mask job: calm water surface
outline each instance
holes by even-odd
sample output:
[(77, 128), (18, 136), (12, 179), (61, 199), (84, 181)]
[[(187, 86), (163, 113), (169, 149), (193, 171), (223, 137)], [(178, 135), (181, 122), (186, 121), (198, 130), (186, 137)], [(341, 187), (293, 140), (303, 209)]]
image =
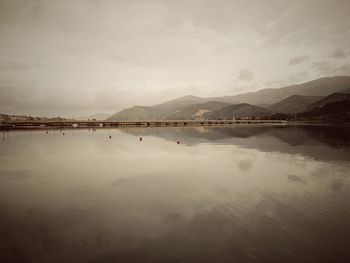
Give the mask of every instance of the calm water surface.
[(282, 262), (350, 262), (350, 128), (330, 126), (239, 126), (228, 128), (142, 128), (87, 130), (66, 130), (64, 135), (59, 131), (23, 131), (3, 133), (0, 143), (0, 262)]

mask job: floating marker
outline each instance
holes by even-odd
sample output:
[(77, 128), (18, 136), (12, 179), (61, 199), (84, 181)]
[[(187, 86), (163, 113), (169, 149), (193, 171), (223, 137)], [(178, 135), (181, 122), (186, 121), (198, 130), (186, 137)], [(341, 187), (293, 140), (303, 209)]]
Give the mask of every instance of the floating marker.
[(48, 134), (48, 131), (46, 131), (46, 134)]
[(140, 137), (139, 140), (142, 141), (142, 137)]
[(177, 144), (180, 144), (180, 141), (177, 141)]
[(109, 139), (113, 138), (111, 137), (113, 136), (109, 136)]
[(65, 135), (65, 133), (63, 131), (63, 135)]

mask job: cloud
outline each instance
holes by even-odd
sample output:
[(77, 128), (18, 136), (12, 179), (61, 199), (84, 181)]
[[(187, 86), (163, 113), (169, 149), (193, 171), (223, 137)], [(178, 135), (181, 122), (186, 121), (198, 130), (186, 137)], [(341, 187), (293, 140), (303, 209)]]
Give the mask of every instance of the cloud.
[(291, 58), (288, 64), (289, 65), (294, 65), (309, 61), (310, 59), (310, 57), (308, 56), (296, 56), (298, 57)]
[(23, 85), (18, 85), (9, 83), (6, 85), (0, 85), (0, 89), (2, 96), (0, 96), (0, 112), (7, 112), (21, 114), (35, 114), (52, 116), (53, 115), (57, 116), (57, 112), (59, 112), (65, 116), (70, 116), (74, 113), (79, 114), (80, 111), (82, 114), (90, 112), (113, 112), (114, 110), (129, 106), (124, 100), (131, 100), (127, 93), (118, 87), (113, 87), (101, 88), (97, 90), (84, 88), (74, 89), (63, 86), (51, 86), (43, 87)]
[(271, 88), (279, 88), (304, 82), (310, 80), (310, 74), (306, 71), (298, 73), (294, 74), (293, 74), (285, 78), (276, 79), (272, 81), (266, 83), (266, 87)]
[[(222, 95), (230, 95), (240, 93), (248, 92), (254, 90), (254, 91), (263, 88), (263, 87), (255, 77), (254, 73), (252, 69), (246, 68), (241, 68), (236, 71), (236, 72), (226, 86), (226, 92)], [(213, 96), (218, 96), (217, 94)]]
[(246, 68), (241, 68), (240, 70), (239, 68), (237, 79), (244, 82), (250, 82), (254, 80), (254, 76), (252, 71), (250, 69)]
[[(204, 96), (215, 94), (226, 95), (263, 88), (259, 83), (268, 83), (277, 78), (284, 80), (297, 73), (298, 67), (287, 66), (302, 63), (311, 59), (307, 56), (292, 57), (296, 54), (307, 54), (318, 60), (324, 59), (324, 53), (336, 46), (332, 59), (343, 58), (350, 39), (348, 12), (350, 0), (312, 0), (304, 1), (282, 0), (250, 1), (240, 0), (190, 0), (184, 1), (162, 0), (147, 1), (137, 0), (130, 1), (120, 0), (111, 1), (83, 0), (52, 0), (48, 1), (36, 0), (27, 1), (19, 0), (0, 0), (0, 111), (5, 111), (5, 106), (23, 112), (34, 109), (45, 114), (54, 110), (60, 114), (80, 108), (92, 110), (82, 115), (90, 115), (103, 106), (117, 109), (134, 105), (150, 105), (191, 92), (188, 87), (204, 87), (194, 89), (195, 95)], [(348, 61), (346, 56), (341, 64), (329, 66), (319, 63), (311, 67), (319, 74), (330, 74), (334, 71), (346, 73)], [(305, 81), (310, 79), (302, 77), (295, 79)], [(231, 69), (236, 69), (234, 77)]]
[(350, 75), (350, 63), (340, 64), (330, 61), (315, 61), (312, 66), (316, 71), (324, 76), (327, 75)]
[(332, 51), (330, 55), (330, 57), (338, 59), (343, 59), (347, 57), (347, 55), (345, 51), (341, 49), (336, 49)]
[(333, 62), (329, 61), (317, 61), (312, 64), (312, 67), (318, 71), (318, 72), (323, 74), (331, 71), (335, 66), (335, 64)]

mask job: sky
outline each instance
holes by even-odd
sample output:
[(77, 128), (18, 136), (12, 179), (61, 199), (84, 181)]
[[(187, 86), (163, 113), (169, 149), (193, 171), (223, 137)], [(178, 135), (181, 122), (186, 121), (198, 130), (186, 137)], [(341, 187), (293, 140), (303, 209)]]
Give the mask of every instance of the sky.
[(71, 117), (84, 116), (96, 113), (112, 113), (133, 105), (151, 105), (189, 94), (205, 97), (231, 95), (267, 88), (276, 88), (299, 83), (326, 76), (350, 75), (350, 0), (152, 0), (0, 0), (0, 113)]

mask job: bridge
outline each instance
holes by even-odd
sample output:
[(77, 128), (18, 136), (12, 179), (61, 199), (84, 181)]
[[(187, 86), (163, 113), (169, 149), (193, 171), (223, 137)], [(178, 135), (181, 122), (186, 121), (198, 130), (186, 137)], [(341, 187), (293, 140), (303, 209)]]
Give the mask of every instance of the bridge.
[(48, 121), (50, 120), (41, 121), (36, 120), (34, 121), (9, 121), (4, 123), (0, 123), (0, 129), (4, 130), (13, 129), (34, 129), (39, 128), (43, 129), (50, 128), (62, 129), (69, 128), (101, 128), (124, 127), (174, 127), (197, 126), (228, 126), (240, 124), (285, 124), (288, 122), (284, 120), (154, 120), (144, 121), (146, 120), (138, 121), (99, 121), (95, 120), (91, 121), (66, 120), (60, 121)]

